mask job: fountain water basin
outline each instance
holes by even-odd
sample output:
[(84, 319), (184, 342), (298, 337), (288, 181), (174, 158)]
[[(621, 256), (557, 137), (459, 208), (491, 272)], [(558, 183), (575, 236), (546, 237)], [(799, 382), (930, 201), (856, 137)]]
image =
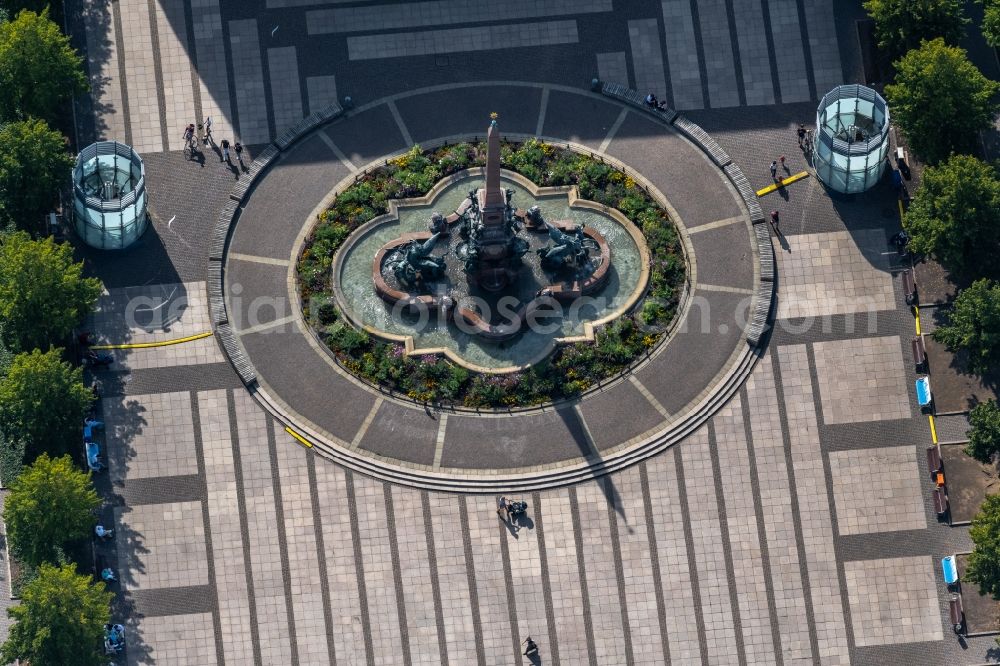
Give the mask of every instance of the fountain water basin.
[[(454, 218), (447, 233), (440, 236), (429, 256), (444, 259), (444, 274), (416, 287), (399, 284), (386, 260), (410, 238), (429, 239), (428, 223), (436, 210), (446, 217), (464, 205), (471, 191), (483, 187), (486, 169), (471, 169), (445, 179), (423, 198), (391, 202), (389, 212), (358, 229), (339, 251), (333, 269), (334, 292), (340, 309), (352, 323), (379, 337), (400, 343), (409, 354), (444, 354), (456, 362), (479, 372), (511, 372), (530, 366), (548, 355), (558, 344), (593, 339), (594, 327), (612, 320), (629, 311), (644, 293), (648, 276), (648, 253), (640, 231), (618, 211), (578, 198), (575, 187), (539, 188), (516, 172), (500, 172), (503, 187), (512, 191), (512, 201), (521, 212), (536, 205), (549, 225), (558, 220), (566, 232), (579, 225), (590, 238), (600, 238), (605, 247), (586, 272), (600, 273), (600, 283), (583, 290), (589, 276), (560, 273), (545, 269), (539, 251), (551, 245), (548, 233), (525, 229), (517, 235), (529, 244), (504, 290), (494, 292), (470, 279), (459, 247), (464, 243)], [(407, 293), (412, 299), (385, 299), (376, 287), (380, 277), (383, 287)], [(551, 293), (553, 297), (539, 299), (539, 292)], [(373, 278), (373, 257), (379, 274)], [(582, 293), (569, 293), (577, 285)]]

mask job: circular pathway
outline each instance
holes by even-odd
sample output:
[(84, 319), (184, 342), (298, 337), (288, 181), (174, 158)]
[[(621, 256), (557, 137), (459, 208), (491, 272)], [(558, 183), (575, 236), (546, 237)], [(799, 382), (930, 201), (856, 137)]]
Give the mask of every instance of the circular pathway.
[[(744, 339), (748, 305), (759, 276), (751, 226), (738, 193), (706, 155), (672, 128), (640, 112), (594, 94), (560, 87), (518, 83), (451, 86), (419, 90), (366, 105), (309, 134), (278, 158), (254, 186), (231, 233), (225, 258), (224, 287), (229, 321), (257, 374), (256, 394), (262, 403), (321, 452), (358, 471), (416, 486), (465, 491), (535, 488), (564, 484), (620, 468), (658, 452), (687, 435), (738, 389), (758, 356)], [(491, 111), (499, 114), (505, 136), (530, 135), (574, 143), (617, 160), (637, 172), (666, 199), (686, 242), (692, 291), (675, 333), (629, 375), (569, 403), (507, 414), (435, 410), (400, 400), (364, 385), (341, 369), (301, 320), (295, 294), (294, 261), (305, 235), (337, 186), (374, 161), (444, 137), (483, 136)]]

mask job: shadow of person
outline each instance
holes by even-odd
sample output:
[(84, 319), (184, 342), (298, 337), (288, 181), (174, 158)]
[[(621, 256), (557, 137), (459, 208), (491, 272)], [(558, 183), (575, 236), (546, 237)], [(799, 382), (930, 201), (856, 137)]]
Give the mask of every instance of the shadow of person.
[(772, 224), (776, 237), (782, 250), (786, 252), (791, 252), (790, 244), (785, 236), (778, 227)]
[(230, 159), (227, 163), (229, 169), (234, 175), (234, 180), (238, 180), (240, 176), (240, 170)]
[(786, 186), (781, 186), (783, 187), (779, 187), (777, 191), (779, 195), (785, 202), (789, 202), (789, 194)]
[(511, 517), (511, 522), (516, 528), (518, 531), (521, 527), (531, 530), (534, 528), (534, 522), (530, 517), (523, 513)]
[(502, 522), (509, 532), (515, 539), (519, 538), (518, 532), (519, 528), (514, 519), (512, 518), (505, 519), (501, 518)]

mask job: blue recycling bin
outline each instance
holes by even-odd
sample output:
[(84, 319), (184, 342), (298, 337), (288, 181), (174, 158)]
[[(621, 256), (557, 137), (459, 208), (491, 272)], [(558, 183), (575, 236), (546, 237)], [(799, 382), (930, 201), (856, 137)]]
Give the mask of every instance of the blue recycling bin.
[(957, 568), (954, 556), (949, 556), (942, 558), (941, 563), (945, 581), (948, 586), (958, 582), (958, 575)]

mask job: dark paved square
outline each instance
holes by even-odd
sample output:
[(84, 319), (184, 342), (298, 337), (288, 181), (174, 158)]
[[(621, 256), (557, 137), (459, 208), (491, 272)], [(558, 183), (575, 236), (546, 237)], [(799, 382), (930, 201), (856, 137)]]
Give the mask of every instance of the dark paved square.
[(490, 114), (495, 112), (503, 134), (521, 133), (534, 135), (540, 107), (541, 88), (525, 86), (485, 88), (471, 86), (461, 89), (403, 98), (397, 102), (397, 107), (414, 141), (419, 142), (448, 135), (463, 134), (477, 135), (484, 137), (490, 122)]
[(364, 436), (359, 443), (359, 447), (377, 455), (398, 459), (410, 460), (418, 464), (429, 465), (433, 463), (439, 427), (438, 417), (432, 417), (420, 410), (387, 401), (381, 405)]
[(753, 283), (754, 257), (751, 248), (751, 234), (746, 222), (741, 221), (736, 223), (695, 233), (690, 236), (697, 260), (698, 283), (711, 285), (746, 288)]
[(602, 451), (617, 446), (654, 428), (662, 423), (664, 419), (648, 402), (638, 389), (627, 381), (623, 381), (604, 391), (590, 394), (581, 406), (581, 411), (597, 448)]

